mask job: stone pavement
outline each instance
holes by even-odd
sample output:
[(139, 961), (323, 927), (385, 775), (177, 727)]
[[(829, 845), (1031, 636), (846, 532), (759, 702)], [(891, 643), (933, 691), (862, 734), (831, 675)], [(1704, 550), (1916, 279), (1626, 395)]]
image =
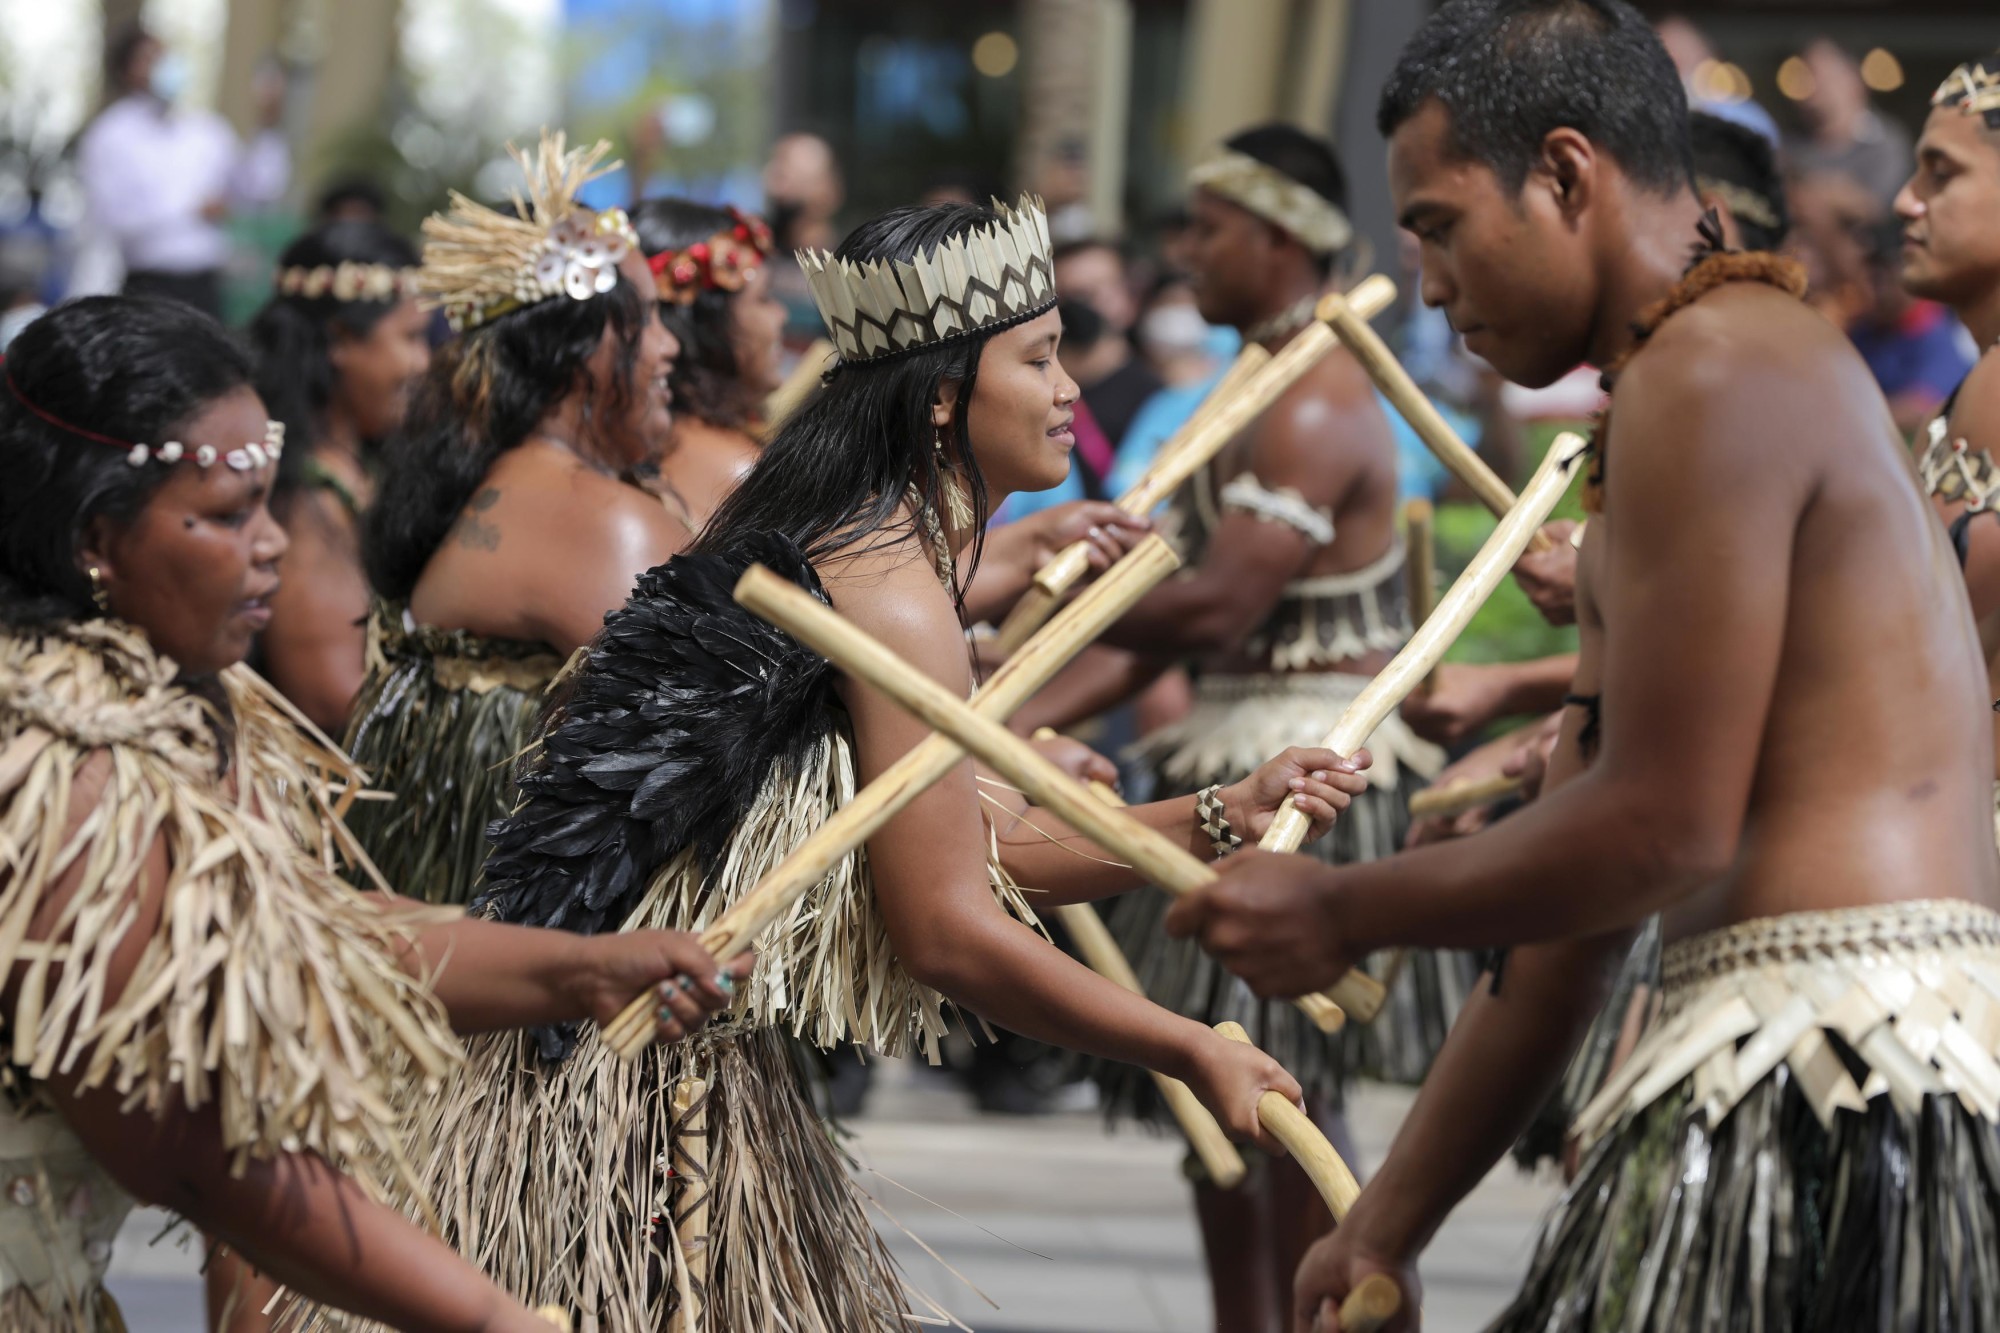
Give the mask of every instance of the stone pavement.
[[(884, 1209), (939, 1256), (885, 1223), (893, 1248), (919, 1286), (979, 1333), (1205, 1333), (1211, 1327), (1198, 1241), (1175, 1141), (1134, 1132), (1106, 1135), (1096, 1114), (1077, 1113), (1030, 1119), (979, 1116), (953, 1084), (907, 1065), (881, 1062), (867, 1113), (855, 1123), (854, 1151), (869, 1170), (863, 1182)], [(1486, 1181), (1441, 1233), (1424, 1265), (1426, 1329), (1436, 1333), (1474, 1333), (1510, 1295), (1527, 1259), (1535, 1222), (1554, 1194), (1551, 1185), (1527, 1180), (1507, 1164)], [(201, 1333), (197, 1255), (171, 1240), (147, 1245), (161, 1231), (159, 1214), (137, 1214), (121, 1238), (113, 1282), (133, 1333)], [(1353, 1101), (1353, 1124), (1365, 1170), (1384, 1152), (1408, 1101), (1408, 1092), (1370, 1086)]]

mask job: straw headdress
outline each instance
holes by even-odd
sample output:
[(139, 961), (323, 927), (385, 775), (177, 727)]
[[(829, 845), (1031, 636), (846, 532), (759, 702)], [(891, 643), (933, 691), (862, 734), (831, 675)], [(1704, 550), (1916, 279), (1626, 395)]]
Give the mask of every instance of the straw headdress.
[(442, 308), (455, 331), (469, 331), (505, 313), (559, 296), (581, 301), (610, 291), (615, 285), (619, 263), (640, 241), (622, 208), (599, 212), (576, 202), (582, 187), (618, 165), (598, 166), (611, 148), (604, 140), (587, 149), (568, 150), (563, 132), (544, 132), (533, 156), (514, 146), (509, 149), (527, 177), (527, 194), (512, 195), (513, 213), (497, 211), (454, 190), (448, 211), (429, 217), (422, 226), (426, 242), (415, 289), (432, 306)]

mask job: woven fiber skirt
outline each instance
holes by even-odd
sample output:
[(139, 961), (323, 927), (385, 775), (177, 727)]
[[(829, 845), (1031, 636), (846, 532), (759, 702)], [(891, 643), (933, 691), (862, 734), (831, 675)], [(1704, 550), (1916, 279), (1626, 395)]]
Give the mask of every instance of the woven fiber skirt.
[[(1386, 1008), (1373, 1025), (1350, 1024), (1341, 1034), (1323, 1034), (1291, 1003), (1262, 1001), (1193, 943), (1168, 938), (1162, 924), (1173, 899), (1163, 892), (1141, 889), (1106, 904), (1107, 922), (1155, 1003), (1210, 1024), (1233, 1020), (1302, 1083), (1309, 1098), (1329, 1107), (1339, 1106), (1346, 1084), (1359, 1073), (1412, 1083), (1422, 1079), (1477, 977), (1470, 954), (1414, 951), (1396, 971)], [(1317, 746), (1369, 679), (1329, 673), (1202, 678), (1195, 708), (1183, 722), (1149, 737), (1136, 751), (1157, 773), (1160, 800), (1240, 779), (1290, 746)], [(1302, 851), (1329, 864), (1354, 864), (1398, 851), (1408, 826), (1407, 799), (1440, 766), (1442, 755), (1392, 715), (1368, 741), (1374, 758), (1368, 791), (1356, 798), (1328, 835)], [(1144, 1071), (1106, 1062), (1093, 1067), (1112, 1117), (1135, 1116), (1168, 1124), (1168, 1117)]]
[(1546, 1222), (1523, 1291), (1492, 1329), (1541, 1333), (1599, 1330), (1638, 1333), (1988, 1333), (2000, 1324), (2000, 915), (1969, 902), (1946, 900), (1797, 914), (1749, 922), (1667, 946), (1662, 959), (1663, 1016), (1578, 1121), (1587, 1152), (1580, 1175)]

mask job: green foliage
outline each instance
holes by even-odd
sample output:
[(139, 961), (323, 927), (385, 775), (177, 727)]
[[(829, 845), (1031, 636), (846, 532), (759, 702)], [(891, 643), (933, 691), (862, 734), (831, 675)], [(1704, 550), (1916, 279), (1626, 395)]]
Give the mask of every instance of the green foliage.
[[(1575, 628), (1549, 626), (1511, 578), (1505, 579), (1449, 653), (1448, 660), (1470, 662), (1523, 661), (1576, 650)], [(1441, 580), (1447, 585), (1462, 571), (1497, 525), (1493, 516), (1477, 504), (1457, 503), (1441, 506), (1436, 515), (1437, 555)], [(1527, 446), (1532, 465), (1538, 464), (1555, 436), (1563, 430), (1582, 429), (1573, 423), (1561, 423), (1531, 426)], [(1552, 517), (1582, 519), (1581, 476)]]

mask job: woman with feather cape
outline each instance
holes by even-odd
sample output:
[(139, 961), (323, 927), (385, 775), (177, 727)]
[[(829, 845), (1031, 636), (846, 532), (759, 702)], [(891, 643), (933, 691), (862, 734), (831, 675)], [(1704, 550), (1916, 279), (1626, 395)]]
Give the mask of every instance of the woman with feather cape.
[[(962, 692), (973, 685), (962, 624), (960, 558), (975, 564), (984, 514), (1009, 491), (1047, 488), (1065, 475), (1076, 386), (1061, 370), (1045, 220), (1037, 204), (897, 210), (860, 227), (835, 254), (804, 257), (841, 358), (824, 392), (786, 423), (691, 551), (648, 573), (560, 685), (521, 775), (521, 805), (497, 826), (478, 910), (502, 920), (590, 933), (710, 923), (835, 809), (928, 733), (919, 723), (732, 603), (730, 589), (746, 565), (760, 561), (821, 597), (916, 666)], [(1297, 1097), (1297, 1084), (1270, 1059), (1111, 985), (1066, 957), (1036, 931), (1023, 884), (1059, 903), (1136, 888), (1133, 872), (1087, 849), (1068, 826), (999, 789), (980, 790), (968, 761), (846, 858), (759, 942), (757, 967), (734, 1007), (695, 1047), (655, 1048), (626, 1064), (589, 1032), (484, 1040), (427, 1117), (418, 1170), (447, 1225), (446, 1238), (487, 1272), (610, 1329), (798, 1330), (807, 1333), (906, 1328), (913, 1304), (868, 1219), (864, 1199), (787, 1063), (786, 1032), (825, 1046), (848, 1039), (891, 1054), (934, 1049), (954, 1003), (1030, 1036), (1158, 1069), (1186, 1081), (1236, 1137), (1262, 1140), (1253, 1107), (1266, 1089)], [(1364, 782), (1327, 751), (1294, 750), (1220, 795), (1240, 834), (1254, 838), (1288, 799), (1324, 829)], [(1206, 857), (1215, 848), (1188, 798), (1133, 809)], [(896, 284), (895, 268), (931, 275), (927, 298)]]

